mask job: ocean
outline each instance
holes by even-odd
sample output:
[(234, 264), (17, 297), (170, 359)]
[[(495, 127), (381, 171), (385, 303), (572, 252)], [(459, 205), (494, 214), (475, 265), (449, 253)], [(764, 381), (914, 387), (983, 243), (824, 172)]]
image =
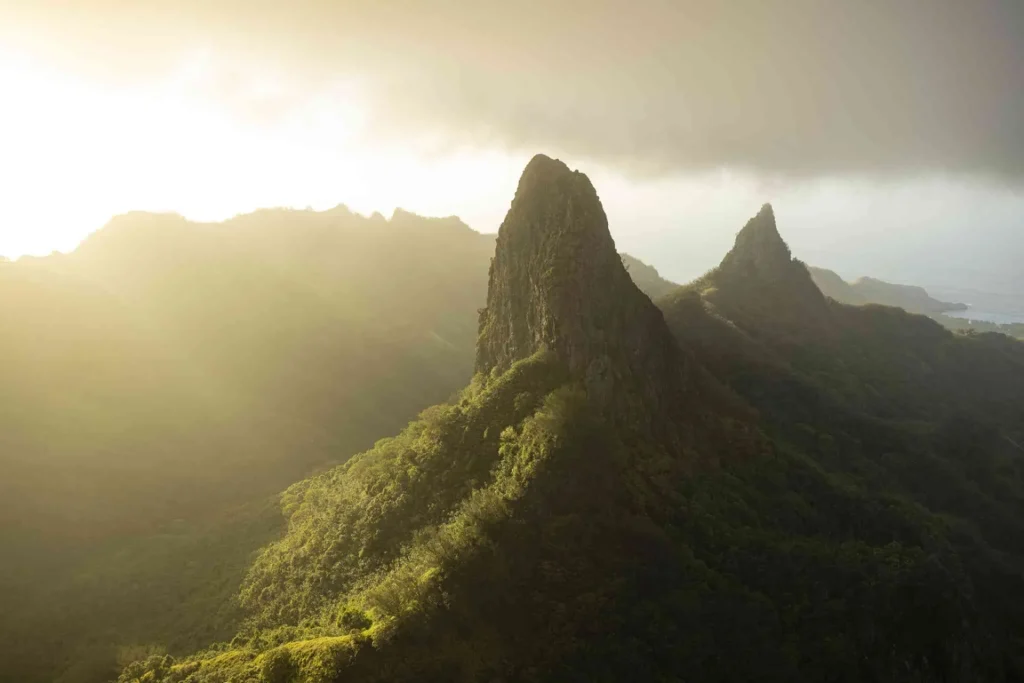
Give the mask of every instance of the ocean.
[(994, 311), (988, 311), (971, 307), (965, 311), (957, 311), (944, 313), (943, 315), (953, 318), (964, 319), (970, 321), (981, 321), (1000, 324), (1010, 324), (1017, 323), (1024, 324), (1024, 315), (1017, 313), (1009, 313)]
[(982, 321), (1000, 324), (1024, 323), (1024, 295), (1019, 294), (987, 292), (973, 289), (959, 289), (939, 287), (927, 287), (930, 294), (944, 301), (965, 303), (969, 308), (965, 311), (956, 311), (945, 313), (944, 315), (960, 319)]

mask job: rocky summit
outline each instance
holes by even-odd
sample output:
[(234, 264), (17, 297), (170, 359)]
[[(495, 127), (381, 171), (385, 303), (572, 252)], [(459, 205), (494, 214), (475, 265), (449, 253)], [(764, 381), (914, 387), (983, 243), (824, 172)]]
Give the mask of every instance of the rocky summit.
[(692, 388), (688, 363), (671, 336), (660, 310), (635, 286), (615, 248), (598, 195), (587, 176), (552, 158), (537, 154), (522, 173), (513, 203), (499, 230), (495, 255), (491, 265), (486, 309), (481, 312), (476, 369), (481, 372), (503, 372), (514, 362), (543, 349), (552, 350), (567, 366), (570, 372), (583, 380), (592, 399), (598, 404), (610, 404), (628, 388), (637, 389), (647, 398), (647, 409), (656, 411), (681, 401)]
[(818, 334), (826, 334), (830, 324), (830, 313), (826, 299), (814, 282), (804, 263), (792, 256), (790, 250), (777, 229), (774, 211), (770, 204), (764, 204), (758, 213), (746, 223), (737, 235), (734, 246), (719, 266), (693, 285), (727, 318), (736, 322), (749, 322), (758, 336), (799, 336), (808, 331)]
[(792, 261), (791, 252), (778, 231), (772, 206), (766, 203), (755, 216), (751, 218), (737, 235), (733, 249), (724, 258), (720, 267), (723, 272), (744, 273), (752, 273), (769, 280), (784, 277), (790, 270)]

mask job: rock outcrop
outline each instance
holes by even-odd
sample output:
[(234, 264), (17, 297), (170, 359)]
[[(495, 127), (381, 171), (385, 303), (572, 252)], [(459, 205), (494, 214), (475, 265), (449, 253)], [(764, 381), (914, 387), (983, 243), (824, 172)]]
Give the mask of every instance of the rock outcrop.
[(750, 219), (737, 235), (733, 248), (723, 260), (719, 269), (725, 273), (753, 274), (762, 280), (777, 281), (792, 278), (793, 259), (788, 247), (777, 230), (774, 212), (771, 205), (766, 203), (754, 217)]
[(798, 336), (812, 330), (820, 334), (830, 326), (830, 312), (827, 300), (813, 280), (805, 264), (793, 257), (777, 229), (774, 212), (770, 204), (764, 204), (756, 216), (750, 219), (736, 237), (735, 245), (718, 267), (698, 283), (706, 299), (732, 320), (751, 324), (772, 335)]
[[(544, 348), (556, 354), (583, 383), (593, 402), (623, 415), (625, 397), (634, 402), (628, 411), (635, 419), (640, 412), (656, 422), (658, 414), (688, 406), (696, 389), (690, 378), (692, 364), (676, 344), (659, 309), (635, 286), (617, 253), (600, 200), (588, 177), (558, 161), (539, 154), (530, 161), (521, 177), (514, 200), (498, 234), (495, 256), (491, 264), (487, 308), (481, 311), (476, 370), (483, 372), (500, 371)], [(643, 407), (634, 404), (642, 396)]]

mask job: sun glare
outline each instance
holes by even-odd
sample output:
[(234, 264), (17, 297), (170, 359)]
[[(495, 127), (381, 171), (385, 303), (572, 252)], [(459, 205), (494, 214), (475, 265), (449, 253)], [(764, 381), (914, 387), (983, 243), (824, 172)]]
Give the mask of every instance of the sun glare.
[(487, 203), (493, 194), (480, 183), (512, 181), (517, 163), (499, 155), (448, 154), (442, 159), (424, 159), (378, 139), (369, 145), (365, 133), (369, 113), (355, 84), (338, 82), (304, 93), (289, 87), (287, 74), (228, 61), (205, 49), (183, 55), (176, 67), (159, 80), (140, 85), (114, 85), (90, 81), (58, 70), (25, 54), (0, 51), (0, 197), (0, 253), (10, 257), (71, 249), (87, 234), (103, 225), (112, 215), (132, 210), (174, 211), (196, 220), (220, 220), (265, 206), (328, 208), (342, 202), (359, 212), (388, 211), (397, 206), (426, 213), (474, 215), (474, 206), (455, 203), (457, 196)]

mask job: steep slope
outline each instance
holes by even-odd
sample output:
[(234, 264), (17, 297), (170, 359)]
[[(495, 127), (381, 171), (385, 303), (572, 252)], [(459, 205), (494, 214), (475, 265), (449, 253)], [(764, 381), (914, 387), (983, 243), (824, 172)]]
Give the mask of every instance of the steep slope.
[[(962, 572), (960, 599), (970, 608), (971, 633), (955, 648), (970, 655), (958, 665), (973, 667), (975, 679), (1008, 680), (1020, 676), (1024, 666), (1022, 643), (1017, 635), (1024, 621), (1024, 611), (1003, 602), (1006, 596), (1024, 593), (1019, 571), (1024, 567), (1021, 517), (1024, 503), (1024, 451), (1019, 446), (1024, 435), (1024, 345), (998, 334), (956, 336), (929, 319), (897, 309), (870, 305), (855, 307), (832, 302), (824, 309), (808, 306), (798, 297), (777, 297), (763, 318), (751, 318), (748, 300), (736, 292), (777, 288), (781, 276), (730, 272), (724, 266), (691, 289), (665, 302), (665, 316), (680, 342), (695, 350), (696, 357), (761, 411), (763, 426), (775, 441), (804, 452), (824, 471), (841, 478), (851, 489), (906, 502), (933, 516), (930, 527), (937, 536), (923, 546), (932, 554), (942, 545), (951, 571)], [(760, 246), (775, 254), (784, 254), (780, 237)], [(955, 680), (971, 680), (963, 668), (958, 674), (945, 673)], [(800, 280), (795, 261), (790, 281)], [(725, 261), (743, 261), (731, 254)]]
[[(1013, 421), (1021, 394), (1015, 381), (1021, 375), (1021, 346), (1000, 335), (979, 335), (970, 339), (950, 333), (931, 319), (894, 308), (875, 305), (849, 306), (825, 299), (814, 284), (806, 267), (791, 256), (777, 229), (771, 208), (767, 205), (739, 232), (734, 249), (724, 258), (722, 265), (666, 302), (666, 315), (678, 336), (686, 337), (712, 355), (729, 354), (730, 345), (744, 345), (745, 351), (736, 358), (755, 356), (770, 358), (822, 383), (832, 394), (866, 412), (885, 418), (923, 419), (963, 412)], [(692, 333), (707, 324), (708, 314), (728, 322), (731, 333), (701, 340)], [(748, 340), (756, 340), (757, 352), (751, 351)], [(727, 368), (731, 362), (726, 357), (720, 365)]]
[(691, 418), (713, 405), (714, 384), (698, 371), (673, 341), (659, 309), (635, 286), (615, 249), (597, 193), (585, 175), (570, 171), (563, 163), (538, 154), (525, 168), (509, 211), (498, 234), (495, 258), (492, 262), (486, 309), (481, 313), (476, 366), (479, 373), (500, 374), (515, 362), (542, 350), (551, 351), (583, 385), (591, 403), (618, 423), (666, 438), (680, 448), (690, 445), (695, 437), (687, 421), (676, 418), (690, 412)]
[(476, 366), (478, 372), (501, 371), (542, 348), (552, 349), (577, 374), (595, 386), (609, 380), (603, 375), (612, 361), (628, 356), (628, 362), (651, 362), (669, 366), (675, 358), (655, 358), (653, 354), (636, 354), (648, 343), (664, 346), (664, 355), (672, 356), (674, 347), (657, 343), (656, 338), (667, 339), (660, 312), (633, 284), (614, 247), (596, 192), (584, 174), (569, 171), (561, 162), (536, 155), (524, 170), (513, 203), (498, 233), (496, 253), (491, 265), (486, 309), (481, 314)]
[(234, 593), (252, 552), (278, 533), (279, 520), (263, 498), (325, 463), (340, 461), (405, 424), (419, 409), (448, 397), (472, 375), (479, 308), (484, 304), (495, 236), (476, 234), (457, 218), (426, 218), (398, 209), (391, 218), (357, 216), (341, 205), (328, 211), (263, 210), (218, 224), (198, 224), (173, 215), (133, 213), (115, 218), (70, 254), (0, 263), (0, 302), (5, 314), (0, 349), (6, 361), (0, 392), (0, 467), (0, 541), (6, 553), (0, 576), (2, 681), (60, 680), (64, 683), (93, 683), (109, 679), (120, 649), (138, 649), (157, 641), (179, 651), (234, 631), (238, 614)]
[[(126, 667), (121, 683), (416, 681), (827, 680), (945, 681), (1008, 680), (1021, 673), (1018, 610), (992, 599), (1001, 589), (1020, 595), (1018, 523), (1007, 512), (1019, 508), (1021, 469), (998, 440), (974, 441), (972, 430), (952, 427), (940, 435), (863, 415), (827, 392), (827, 379), (802, 374), (798, 341), (824, 330), (826, 345), (842, 335), (844, 313), (827, 302), (779, 238), (770, 209), (763, 210), (716, 273), (666, 301), (664, 320), (628, 280), (613, 247), (599, 202), (587, 178), (544, 156), (528, 165), (496, 244), (486, 310), (481, 313), (476, 377), (454, 403), (431, 408), (401, 433), (329, 472), (295, 485), (281, 497), (289, 532), (262, 551), (241, 588), (252, 620), (232, 641), (183, 658), (153, 656)], [(760, 422), (699, 363), (715, 338), (722, 342), (712, 367), (762, 412)], [(772, 320), (735, 295), (741, 293), (793, 309)], [(907, 476), (919, 467), (931, 478), (924, 483)], [(954, 477), (966, 467), (970, 486)], [(972, 470), (975, 455), (989, 464)], [(666, 318), (681, 342), (671, 341)]]
[[(335, 668), (323, 679), (402, 680), (474, 678), (488, 671), (524, 672), (532, 666), (554, 673), (583, 651), (565, 650), (565, 638), (611, 606), (623, 607), (640, 584), (619, 585), (611, 576), (643, 570), (638, 558), (651, 553), (675, 555), (648, 515), (671, 508), (675, 480), (728, 452), (736, 457), (755, 453), (761, 441), (743, 420), (696, 411), (697, 394), (712, 407), (722, 398), (702, 389), (714, 381), (696, 370), (673, 341), (658, 309), (633, 285), (615, 251), (599, 201), (587, 178), (546, 157), (536, 157), (527, 167), (497, 241), (486, 310), (481, 313), (477, 378), (455, 404), (429, 410), (396, 439), (386, 440), (336, 470), (293, 487), (285, 496), (290, 533), (263, 552), (243, 586), (243, 599), (254, 614), (253, 628), (234, 641), (230, 656), (213, 653), (169, 668), (155, 660), (125, 672), (128, 681), (148, 670), (172, 676), (188, 671), (198, 680), (246, 671), (272, 679), (278, 666), (303, 680), (318, 680), (310, 662), (320, 657)], [(597, 546), (609, 542), (633, 545), (634, 551), (603, 555)], [(557, 567), (567, 560), (576, 564), (577, 581), (566, 583)]]
[(796, 344), (808, 335), (827, 334), (829, 311), (827, 301), (813, 281), (805, 265), (791, 256), (789, 249), (778, 233), (772, 206), (766, 203), (737, 235), (735, 245), (718, 267), (687, 287), (699, 291), (707, 302), (722, 309), (728, 319), (744, 325), (753, 333)]

